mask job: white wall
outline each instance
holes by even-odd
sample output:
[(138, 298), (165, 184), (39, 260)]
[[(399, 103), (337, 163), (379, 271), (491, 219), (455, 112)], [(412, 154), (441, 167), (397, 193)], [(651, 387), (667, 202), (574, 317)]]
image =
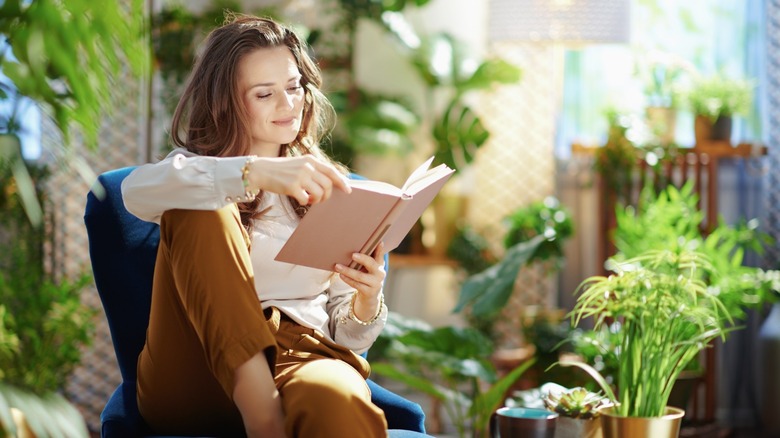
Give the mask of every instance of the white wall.
[[(408, 98), (417, 105), (421, 106), (423, 85), (410, 64), (400, 53), (395, 41), (388, 37), (386, 32), (375, 23), (364, 20), (359, 24), (355, 52), (355, 73), (359, 85), (369, 91)], [(478, 58), (482, 57), (486, 51), (487, 31), (487, 1), (461, 0), (433, 0), (426, 6), (419, 8), (409, 8), (404, 14), (420, 37), (441, 32), (447, 32), (463, 43)]]

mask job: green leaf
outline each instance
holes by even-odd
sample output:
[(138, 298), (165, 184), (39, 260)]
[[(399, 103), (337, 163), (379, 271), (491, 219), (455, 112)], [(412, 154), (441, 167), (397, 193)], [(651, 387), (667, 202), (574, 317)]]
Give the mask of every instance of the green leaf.
[[(59, 394), (51, 393), (39, 395), (0, 383), (0, 399), (4, 398), (9, 406), (18, 409), (23, 413), (30, 427), (37, 437), (62, 437), (87, 438), (89, 434), (83, 418), (77, 409)], [(0, 416), (3, 409), (0, 405)]]
[(472, 305), (472, 313), (476, 316), (488, 316), (495, 315), (506, 305), (512, 290), (519, 269), (528, 262), (538, 248), (545, 240), (544, 236), (539, 235), (528, 241), (519, 243), (509, 248), (505, 256), (501, 261), (485, 270), (468, 278), (461, 287), (458, 302), (453, 312), (460, 312), (467, 306)]
[(363, 128), (386, 129), (402, 133), (407, 133), (419, 125), (419, 119), (415, 113), (405, 105), (378, 97), (365, 97), (367, 101), (349, 115), (348, 123), (350, 128)]
[(458, 398), (452, 391), (435, 384), (430, 380), (407, 373), (400, 370), (392, 365), (385, 363), (372, 363), (371, 368), (372, 372), (392, 379), (400, 382), (411, 388), (429, 395), (440, 400), (452, 400)]
[(518, 82), (522, 76), (522, 70), (518, 67), (511, 64), (503, 60), (489, 60), (481, 63), (472, 76), (457, 85), (459, 92), (463, 93), (467, 91), (479, 89), (487, 89), (496, 84), (509, 84)]
[[(351, 143), (356, 151), (367, 153), (380, 154), (391, 152), (398, 154), (408, 153), (414, 146), (410, 139), (410, 132), (419, 125), (419, 117), (404, 104), (378, 96), (364, 94), (360, 96), (361, 104), (353, 111), (342, 114), (341, 122), (349, 134)], [(335, 95), (339, 104), (344, 105), (349, 103), (344, 100), (338, 101), (339, 96)]]
[(462, 103), (458, 99), (454, 99), (433, 126), (433, 135), (436, 142), (436, 149), (435, 154), (437, 163), (443, 163), (454, 169), (460, 168), (472, 162), (478, 149), (488, 140), (489, 133), (476, 114), (471, 108)]
[(25, 165), (21, 155), (21, 145), (18, 137), (13, 134), (4, 134), (0, 136), (0, 163), (6, 162), (10, 162), (13, 177), (15, 181), (19, 196), (25, 211), (30, 221), (34, 226), (38, 226), (42, 223), (43, 215), (42, 209), (38, 200), (33, 181)]
[(487, 429), (491, 414), (504, 402), (505, 395), (511, 386), (537, 361), (534, 357), (515, 368), (493, 385), (485, 392), (480, 394), (475, 398), (473, 403), (469, 410), (469, 415), (476, 418), (474, 429), (478, 431)]
[(0, 391), (0, 433), (5, 437), (15, 437), (17, 433), (15, 424), (10, 408), (11, 408), (2, 391)]
[(454, 38), (446, 34), (439, 34), (428, 38), (424, 38), (419, 48), (414, 51), (411, 56), (412, 65), (417, 71), (422, 80), (429, 86), (435, 86), (455, 83), (455, 70), (453, 61), (456, 56), (456, 50)]
[(70, 126), (74, 121), (84, 131), (87, 146), (96, 147), (97, 134), (100, 123), (96, 123), (110, 107), (109, 102), (116, 85), (111, 80), (129, 67), (136, 75), (147, 71), (147, 53), (143, 30), (143, 0), (129, 0), (129, 8), (116, 2), (95, 2), (91, 0), (70, 0), (66, 2), (41, 1), (25, 2), (25, 8), (18, 2), (3, 2), (0, 24), (0, 32), (7, 37), (17, 62), (3, 60), (2, 68), (20, 94), (32, 98), (50, 109), (68, 147)]
[(397, 338), (404, 344), (420, 347), (423, 351), (440, 352), (459, 359), (471, 359), (489, 356), (492, 351), (492, 347), (489, 340), (477, 330), (470, 327), (443, 326), (430, 330), (411, 330)]

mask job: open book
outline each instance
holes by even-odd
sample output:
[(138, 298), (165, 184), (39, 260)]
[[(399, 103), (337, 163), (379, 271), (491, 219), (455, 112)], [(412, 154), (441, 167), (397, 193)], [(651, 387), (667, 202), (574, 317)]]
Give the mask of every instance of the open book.
[(327, 201), (313, 205), (302, 219), (296, 229), (277, 255), (274, 260), (331, 271), (337, 263), (347, 266), (356, 267), (350, 255), (355, 252), (371, 254), (380, 242), (384, 241), (386, 252), (396, 248), (455, 170), (443, 164), (430, 169), (433, 156), (412, 173), (400, 189), (388, 183), (368, 180), (350, 180), (351, 194), (335, 189)]

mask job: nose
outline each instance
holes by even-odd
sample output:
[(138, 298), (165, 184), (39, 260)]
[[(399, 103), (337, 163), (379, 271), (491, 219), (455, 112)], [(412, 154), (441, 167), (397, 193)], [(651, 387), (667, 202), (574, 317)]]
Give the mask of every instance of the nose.
[(289, 109), (294, 108), (295, 104), (295, 95), (290, 93), (281, 93), (281, 98), (277, 101), (277, 105), (281, 108), (285, 109)]

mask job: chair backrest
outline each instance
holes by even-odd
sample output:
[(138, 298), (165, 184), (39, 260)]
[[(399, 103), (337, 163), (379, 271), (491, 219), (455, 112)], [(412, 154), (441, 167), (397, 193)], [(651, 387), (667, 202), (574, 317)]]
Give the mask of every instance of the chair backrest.
[(104, 196), (100, 200), (94, 191), (89, 191), (84, 217), (89, 243), (89, 249), (95, 282), (106, 315), (123, 381), (135, 381), (137, 358), (144, 345), (150, 310), (153, 275), (159, 239), (159, 225), (140, 220), (125, 209), (120, 188), (122, 181), (135, 167), (126, 167), (104, 173), (97, 179), (104, 189)]

